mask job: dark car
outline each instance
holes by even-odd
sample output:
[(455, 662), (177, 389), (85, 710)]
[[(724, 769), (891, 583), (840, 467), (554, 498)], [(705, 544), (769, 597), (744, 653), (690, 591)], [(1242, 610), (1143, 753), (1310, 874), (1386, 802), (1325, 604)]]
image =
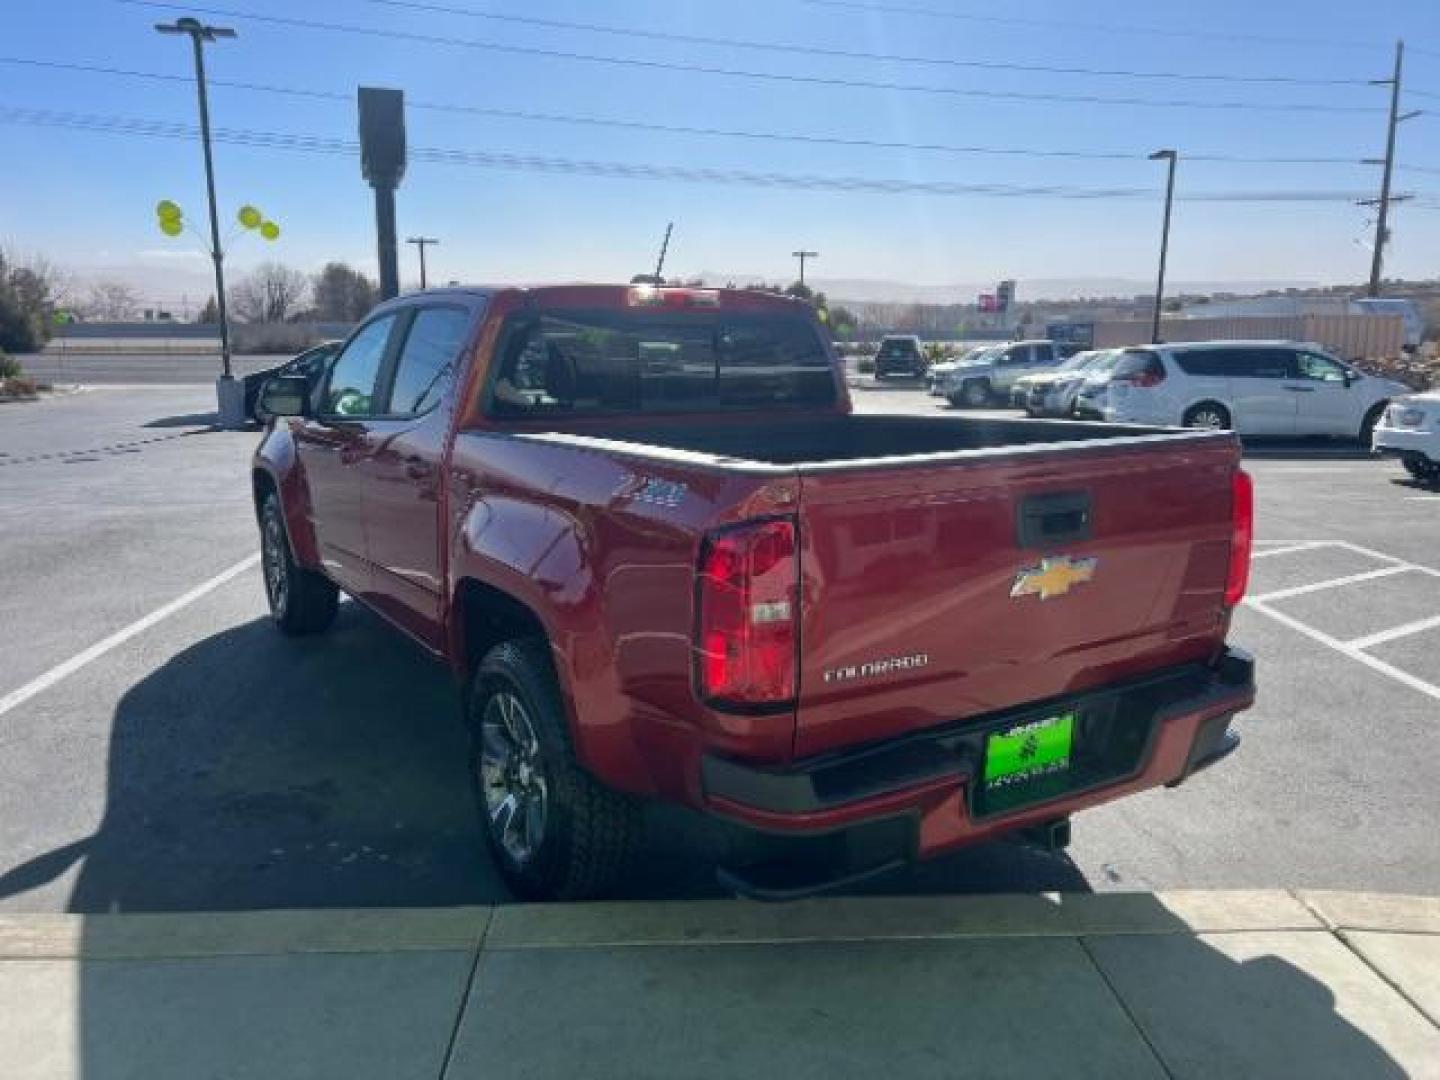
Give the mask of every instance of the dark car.
[(927, 366), (920, 340), (917, 336), (888, 336), (882, 340), (875, 359), (875, 376), (877, 380), (892, 376), (921, 378), (926, 374)]
[(335, 354), (343, 342), (337, 341), (326, 341), (299, 354), (283, 364), (243, 376), (245, 411), (246, 416), (258, 423), (264, 424), (269, 418), (259, 410), (260, 393), (266, 381), (277, 376), (302, 376), (314, 384), (323, 372), (325, 365)]

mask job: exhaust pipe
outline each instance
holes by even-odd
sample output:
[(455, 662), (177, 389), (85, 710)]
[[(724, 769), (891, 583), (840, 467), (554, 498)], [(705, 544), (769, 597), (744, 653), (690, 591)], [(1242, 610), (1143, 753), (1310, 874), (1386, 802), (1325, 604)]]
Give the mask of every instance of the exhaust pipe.
[(1055, 852), (1062, 851), (1071, 844), (1071, 822), (1069, 816), (1041, 823), (1021, 830), (1021, 836), (1024, 841), (1047, 851)]

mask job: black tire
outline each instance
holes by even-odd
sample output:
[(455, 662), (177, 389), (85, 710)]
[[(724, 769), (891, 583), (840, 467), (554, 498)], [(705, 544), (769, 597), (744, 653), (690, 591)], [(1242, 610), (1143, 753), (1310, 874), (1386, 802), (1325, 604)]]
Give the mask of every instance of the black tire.
[(976, 379), (965, 382), (962, 386), (960, 393), (961, 405), (972, 408), (980, 408), (989, 404), (991, 397), (991, 388), (988, 380)]
[(1188, 408), (1182, 418), (1182, 426), (1189, 428), (1199, 428), (1213, 430), (1228, 430), (1232, 428), (1232, 418), (1228, 409), (1216, 402), (1202, 402)]
[[(547, 646), (543, 640), (519, 640), (499, 644), (488, 653), (476, 669), (466, 700), (466, 719), (472, 737), (469, 767), (479, 819), (497, 866), (512, 889), (526, 899), (572, 900), (603, 896), (627, 871), (639, 846), (642, 830), (639, 801), (603, 786), (582, 769), (575, 756), (566, 715)], [(504, 723), (506, 700), (517, 702), (524, 714), (512, 724)], [(509, 727), (530, 735), (509, 741), (508, 749), (496, 743)], [(499, 766), (507, 752), (512, 754), (513, 776)], [(516, 798), (507, 815), (498, 807), (508, 798)], [(537, 796), (542, 802), (536, 829), (533, 805)]]
[(1425, 483), (1432, 484), (1440, 483), (1440, 463), (1416, 453), (1417, 454), (1406, 454), (1402, 459), (1402, 464), (1410, 475), (1417, 480)]
[(333, 624), (338, 608), (338, 589), (333, 582), (318, 573), (299, 566), (294, 559), (278, 497), (273, 491), (264, 498), (260, 517), (262, 561), (266, 593), (272, 619), (282, 632), (292, 637), (320, 633)]
[(1388, 403), (1382, 402), (1372, 407), (1365, 416), (1359, 434), (1358, 439), (1363, 449), (1370, 452), (1373, 447), (1373, 437), (1374, 431), (1384, 413)]

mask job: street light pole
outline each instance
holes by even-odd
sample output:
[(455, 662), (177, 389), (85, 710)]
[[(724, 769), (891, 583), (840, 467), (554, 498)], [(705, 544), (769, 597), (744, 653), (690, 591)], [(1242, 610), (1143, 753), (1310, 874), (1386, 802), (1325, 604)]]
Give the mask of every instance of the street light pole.
[(230, 28), (205, 25), (195, 18), (184, 17), (171, 24), (155, 24), (155, 30), (163, 34), (189, 36), (192, 42), (206, 180), (211, 239), (211, 253), (214, 269), (217, 308), (221, 337), (222, 376), (217, 384), (221, 426), (240, 426), (243, 422), (243, 391), (238, 393), (232, 371), (230, 333), (223, 270), (223, 251), (220, 239), (208, 105), (207, 84), (204, 63), (204, 45), (222, 38), (236, 38), (236, 31)]
[(416, 245), (419, 253), (420, 271), (420, 285), (422, 290), (427, 287), (427, 277), (425, 248), (430, 245), (438, 245), (439, 239), (423, 236), (409, 237), (405, 242)]
[(1178, 159), (1178, 152), (1173, 149), (1161, 149), (1149, 155), (1149, 160), (1166, 160), (1168, 164), (1167, 182), (1157, 283), (1152, 326), (1151, 341), (1155, 344), (1159, 344), (1169, 238), (1172, 212), (1176, 166)]
[(807, 259), (812, 259), (818, 257), (819, 252), (808, 250), (798, 250), (792, 252), (792, 256), (799, 260), (799, 282), (802, 287), (805, 283), (805, 266)]

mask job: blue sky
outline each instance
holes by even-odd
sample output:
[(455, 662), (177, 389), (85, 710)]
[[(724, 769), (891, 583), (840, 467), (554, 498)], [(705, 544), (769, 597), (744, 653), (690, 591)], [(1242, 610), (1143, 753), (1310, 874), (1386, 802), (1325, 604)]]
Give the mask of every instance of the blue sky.
[[(254, 15), (294, 17), (423, 35), (766, 72), (991, 91), (1382, 108), (1385, 88), (1187, 81), (993, 70), (769, 52), (514, 24), (362, 0), (208, 0), (237, 14), (203, 16), (240, 32), (208, 51), (211, 77), (352, 95), (357, 84), (403, 87), (410, 101), (885, 141), (1134, 153), (1132, 160), (1101, 161), (862, 148), (699, 136), (409, 109), (410, 145), (616, 162), (925, 182), (1154, 190), (1154, 198), (1091, 200), (814, 191), (512, 171), (412, 161), (399, 195), (400, 233), (440, 236), (431, 256), (434, 277), (499, 281), (623, 278), (648, 266), (667, 220), (677, 223), (668, 269), (792, 276), (795, 246), (821, 250), (813, 275), (940, 283), (1039, 278), (1150, 277), (1154, 261), (1164, 167), (1143, 155), (1163, 145), (1194, 155), (1372, 158), (1382, 151), (1383, 113), (1225, 110), (1002, 99), (774, 81), (519, 55), (468, 47), (265, 24)], [(431, 0), (442, 6), (645, 30), (875, 53), (1036, 65), (1315, 79), (1383, 78), (1396, 36), (1407, 38), (1407, 86), (1434, 95), (1405, 102), (1432, 113), (1402, 126), (1400, 161), (1437, 171), (1397, 174), (1397, 189), (1432, 193), (1429, 205), (1397, 206), (1388, 272), (1412, 277), (1440, 275), (1440, 2), (1173, 4), (1133, 2), (989, 4), (940, 0), (872, 0), (898, 6), (1017, 20), (1004, 22), (863, 10), (871, 0), (610, 0)], [(145, 289), (166, 299), (204, 279), (194, 239), (168, 241), (154, 228), (153, 203), (171, 197), (202, 223), (203, 183), (198, 147), (191, 142), (0, 123), (0, 242), (90, 272), (148, 266)], [(1369, 270), (1365, 210), (1343, 203), (1185, 203), (1177, 206), (1170, 271), (1174, 280), (1361, 280)], [(237, 270), (271, 256), (308, 270), (334, 257), (373, 269), (372, 201), (353, 157), (221, 144), (215, 150), (224, 213), (251, 201), (284, 228), (276, 245), (242, 238), (229, 253)], [(0, 55), (186, 75), (189, 46), (150, 29), (185, 12), (97, 0), (6, 0), (0, 20)], [(194, 97), (188, 84), (0, 64), (0, 106), (194, 123)], [(1374, 191), (1379, 177), (1374, 166), (1246, 164), (1181, 160), (1177, 192)], [(216, 127), (354, 139), (355, 105), (214, 86), (211, 106)]]

